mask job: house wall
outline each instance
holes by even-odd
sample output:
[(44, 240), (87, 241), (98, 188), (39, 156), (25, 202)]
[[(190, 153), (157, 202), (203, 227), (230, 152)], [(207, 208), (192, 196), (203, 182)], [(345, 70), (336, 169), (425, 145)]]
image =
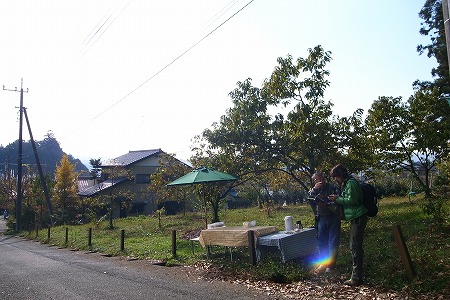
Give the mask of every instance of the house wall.
[[(148, 190), (149, 183), (137, 183), (136, 179), (136, 175), (147, 175), (149, 176), (155, 172), (160, 166), (159, 161), (161, 156), (157, 155), (152, 156), (137, 162), (127, 167), (134, 180), (120, 184), (120, 188), (129, 190), (133, 195), (133, 203), (146, 203), (143, 206), (144, 210), (139, 214), (148, 215), (152, 214), (157, 209), (157, 202), (154, 195), (151, 194)], [(119, 210), (114, 214), (119, 217)]]
[[(99, 194), (107, 195), (112, 194), (119, 194), (119, 190), (128, 190), (132, 195), (132, 202), (139, 205), (139, 207), (144, 209), (138, 214), (149, 215), (158, 209), (156, 199), (154, 195), (148, 191), (149, 183), (138, 183), (136, 179), (137, 175), (147, 175), (150, 177), (160, 166), (159, 161), (161, 156), (157, 154), (131, 164), (125, 167), (129, 171), (133, 178), (133, 180), (123, 182), (105, 191), (99, 191)], [(102, 172), (103, 181), (107, 172), (116, 167), (110, 166), (104, 166)], [(119, 206), (115, 205), (113, 213), (114, 218), (121, 216)], [(128, 215), (136, 214), (132, 212), (127, 212)]]

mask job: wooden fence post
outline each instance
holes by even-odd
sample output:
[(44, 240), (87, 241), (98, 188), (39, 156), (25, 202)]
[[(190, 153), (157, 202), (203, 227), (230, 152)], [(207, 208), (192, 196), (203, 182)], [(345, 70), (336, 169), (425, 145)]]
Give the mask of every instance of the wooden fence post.
[(399, 250), (399, 255), (400, 253), (401, 260), (406, 270), (407, 275), (410, 280), (412, 280), (415, 275), (415, 273), (410, 256), (410, 255), (405, 242), (399, 225), (394, 225), (392, 228), (393, 235), (395, 240), (397, 249)]
[(88, 246), (89, 250), (92, 250), (92, 228), (89, 228), (88, 231)]
[(172, 230), (172, 255), (174, 259), (176, 256), (176, 230)]
[(123, 252), (125, 248), (124, 247), (125, 234), (125, 230), (123, 228), (121, 231), (121, 242), (120, 249), (122, 250), (119, 250)]

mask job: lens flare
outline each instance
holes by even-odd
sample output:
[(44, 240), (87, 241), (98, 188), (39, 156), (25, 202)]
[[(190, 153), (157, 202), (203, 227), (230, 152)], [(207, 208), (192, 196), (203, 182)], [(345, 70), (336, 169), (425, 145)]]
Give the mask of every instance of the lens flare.
[(332, 260), (330, 256), (325, 256), (327, 257), (317, 257), (310, 262), (313, 267), (317, 267), (322, 265), (323, 266), (327, 266), (331, 264), (332, 262)]

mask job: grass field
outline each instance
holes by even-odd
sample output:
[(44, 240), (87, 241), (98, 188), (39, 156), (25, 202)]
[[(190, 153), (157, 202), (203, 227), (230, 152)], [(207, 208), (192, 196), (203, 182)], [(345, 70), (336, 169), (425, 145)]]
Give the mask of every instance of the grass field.
[[(448, 215), (450, 208), (447, 200), (444, 206), (447, 219), (443, 226), (437, 226), (430, 217), (423, 214), (420, 204), (425, 200), (419, 195), (409, 201), (408, 198), (385, 198), (380, 201), (380, 211), (377, 217), (369, 219), (364, 245), (365, 253), (364, 271), (367, 285), (398, 291), (406, 290), (418, 293), (428, 293), (450, 294), (450, 229)], [(193, 254), (188, 237), (200, 231), (205, 223), (201, 213), (187, 213), (174, 216), (163, 216), (160, 229), (156, 217), (141, 216), (114, 220), (114, 229), (110, 229), (107, 221), (97, 224), (88, 224), (76, 226), (60, 226), (51, 228), (49, 241), (46, 229), (40, 230), (36, 237), (36, 231), (23, 233), (29, 238), (38, 240), (42, 242), (82, 250), (90, 250), (113, 256), (120, 255), (164, 262), (169, 265), (174, 264), (190, 265), (207, 260), (204, 250), (196, 243)], [(212, 256), (208, 262), (228, 274), (243, 274), (256, 280), (269, 280), (283, 283), (287, 283), (309, 279), (311, 265), (302, 261), (295, 261), (283, 264), (278, 257), (273, 257), (253, 267), (250, 263), (248, 249), (233, 249), (233, 263), (223, 249), (214, 249)], [(221, 211), (221, 219), (227, 226), (240, 225), (245, 221), (256, 220), (257, 225), (274, 225), (280, 230), (284, 230), (284, 217), (288, 215), (293, 216), (295, 220), (301, 220), (305, 227), (313, 226), (314, 219), (310, 207), (305, 204), (277, 208), (270, 211), (253, 208)], [(400, 225), (416, 274), (412, 281), (408, 278), (393, 237), (392, 230), (393, 225)], [(336, 273), (349, 275), (350, 270), (350, 258), (348, 242), (348, 223), (343, 221), (342, 234)], [(177, 244), (176, 257), (172, 257), (172, 230), (176, 230)], [(120, 238), (122, 229), (125, 233), (124, 252), (120, 248)], [(92, 243), (90, 249), (88, 243), (88, 229), (92, 227)], [(66, 246), (66, 227), (68, 231)]]

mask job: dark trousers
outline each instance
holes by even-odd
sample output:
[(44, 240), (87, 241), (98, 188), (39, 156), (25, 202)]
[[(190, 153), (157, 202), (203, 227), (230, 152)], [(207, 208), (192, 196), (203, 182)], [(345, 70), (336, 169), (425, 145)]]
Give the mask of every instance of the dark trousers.
[(341, 222), (340, 218), (336, 215), (332, 214), (333, 215), (319, 216), (317, 226), (318, 234), (318, 238), (319, 254), (322, 259), (326, 259), (329, 263), (327, 264), (331, 267), (334, 267), (337, 258), (340, 239), (341, 226)]
[(352, 272), (351, 279), (356, 280), (362, 281), (363, 279), (362, 273), (363, 257), (364, 256), (363, 241), (364, 231), (367, 224), (368, 218), (366, 214), (362, 216), (355, 219), (351, 220), (350, 229), (350, 247), (352, 258)]

